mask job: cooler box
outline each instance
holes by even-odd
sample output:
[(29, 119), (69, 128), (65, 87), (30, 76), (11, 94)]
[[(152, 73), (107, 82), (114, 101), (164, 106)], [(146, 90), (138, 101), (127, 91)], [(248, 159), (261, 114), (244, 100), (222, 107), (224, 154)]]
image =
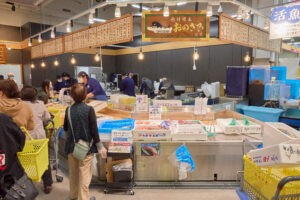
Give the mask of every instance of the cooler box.
[(271, 81), (270, 73), (270, 68), (269, 66), (263, 67), (265, 66), (258, 66), (260, 67), (256, 67), (250, 68), (249, 73), (249, 84), (265, 84)]
[(283, 66), (272, 66), (271, 69), (271, 78), (274, 77), (276, 77), (276, 80), (286, 80), (287, 67)]
[(261, 121), (266, 122), (278, 122), (280, 116), (283, 111), (282, 109), (269, 108), (263, 107), (249, 106), (243, 108), (244, 114), (245, 115)]

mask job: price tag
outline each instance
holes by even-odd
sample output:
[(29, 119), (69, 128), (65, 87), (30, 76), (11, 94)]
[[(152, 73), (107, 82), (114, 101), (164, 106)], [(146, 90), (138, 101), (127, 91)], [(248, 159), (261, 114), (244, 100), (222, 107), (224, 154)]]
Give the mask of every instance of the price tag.
[(136, 95), (136, 112), (147, 112), (148, 110), (148, 96), (146, 95)]
[(161, 117), (162, 113), (162, 107), (158, 106), (150, 106), (149, 109), (149, 120), (161, 120), (162, 116)]
[(207, 105), (208, 99), (206, 98), (200, 98), (199, 97), (195, 98), (194, 114), (197, 115), (205, 115), (207, 112)]

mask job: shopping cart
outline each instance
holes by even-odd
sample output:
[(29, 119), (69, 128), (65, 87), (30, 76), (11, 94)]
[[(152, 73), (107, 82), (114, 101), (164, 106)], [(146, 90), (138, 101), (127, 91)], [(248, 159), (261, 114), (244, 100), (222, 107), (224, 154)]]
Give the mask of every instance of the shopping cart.
[(240, 187), (236, 190), (241, 200), (300, 200), (300, 168), (267, 168), (259, 167), (254, 163), (246, 156), (244, 156), (245, 165), (244, 172), (241, 177), (240, 183), (241, 183)]
[(52, 115), (52, 119), (49, 121), (45, 127), (46, 135), (50, 142), (49, 143), (49, 150), (52, 149), (54, 150), (54, 154), (52, 156), (50, 153), (50, 158), (49, 160), (50, 164), (55, 171), (56, 180), (57, 182), (61, 182), (63, 181), (63, 177), (58, 173), (59, 164), (58, 151), (58, 142), (59, 132), (60, 130), (55, 128), (55, 123), (53, 119), (56, 117)]
[(20, 162), (24, 169), (28, 177), (32, 179), (33, 181), (40, 182), (41, 178), (44, 173), (48, 168), (49, 163), (48, 150), (48, 139), (44, 139), (34, 140), (29, 133), (24, 127), (21, 127), (22, 131), (28, 136), (30, 140), (27, 140), (24, 147), (22, 152), (17, 153)]

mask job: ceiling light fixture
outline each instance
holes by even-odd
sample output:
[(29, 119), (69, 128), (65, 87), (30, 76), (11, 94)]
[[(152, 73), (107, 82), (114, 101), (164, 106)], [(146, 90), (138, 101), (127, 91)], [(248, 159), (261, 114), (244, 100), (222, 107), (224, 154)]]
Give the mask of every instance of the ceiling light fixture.
[(46, 67), (46, 62), (45, 64), (44, 60), (42, 60), (41, 65), (42, 68)]
[(7, 46), (7, 50), (11, 50), (11, 48), (8, 44)]
[(249, 51), (247, 51), (245, 56), (244, 57), (244, 62), (248, 63), (249, 61), (250, 63), (251, 58), (249, 54)]
[(187, 2), (179, 2), (175, 5), (180, 6), (182, 6), (187, 4)]
[(55, 67), (59, 66), (59, 62), (57, 58), (53, 61), (55, 62), (53, 63)]
[[(135, 4), (131, 4), (132, 7), (140, 9), (140, 5)], [(145, 10), (150, 10), (150, 8), (146, 6), (142, 6), (142, 9)]]
[(70, 33), (72, 31), (72, 27), (71, 22), (72, 24), (71, 20), (67, 22), (66, 28), (66, 32)]
[(138, 59), (140, 60), (144, 60), (144, 55), (142, 49), (142, 47), (140, 47), (140, 51), (138, 55)]
[(199, 60), (200, 56), (198, 52), (198, 49), (194, 48), (194, 52), (193, 57), (194, 60)]
[(75, 65), (76, 64), (76, 60), (73, 54), (72, 57), (70, 61), (72, 65)]
[(207, 7), (207, 16), (211, 17), (213, 15), (212, 6), (208, 4)]
[(94, 16), (95, 10), (94, 10), (90, 12), (88, 20), (89, 20), (89, 24), (94, 24)]
[(53, 27), (51, 30), (50, 36), (51, 38), (55, 38), (55, 32)]
[(163, 16), (165, 17), (169, 17), (169, 7), (166, 5), (165, 4), (163, 11)]
[(115, 13), (115, 17), (117, 18), (121, 17), (121, 10), (119, 6), (116, 6)]
[(34, 69), (35, 67), (34, 63), (31, 63), (30, 67), (32, 68), (30, 69)]
[(100, 60), (100, 55), (98, 53), (98, 51), (97, 51), (94, 57), (95, 62), (99, 62)]
[(222, 9), (221, 2), (218, 9), (218, 13), (223, 13), (223, 7)]
[(43, 39), (42, 41), (42, 38), (40, 33), (38, 37), (38, 42), (41, 43), (42, 43)]

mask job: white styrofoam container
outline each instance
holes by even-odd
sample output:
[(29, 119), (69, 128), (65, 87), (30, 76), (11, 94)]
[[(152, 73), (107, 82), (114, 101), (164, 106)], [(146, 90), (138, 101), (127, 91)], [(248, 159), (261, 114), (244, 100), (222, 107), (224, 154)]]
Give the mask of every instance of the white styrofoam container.
[(300, 132), (293, 128), (283, 123), (275, 122), (266, 122), (264, 126), (263, 142), (265, 147), (285, 142), (299, 138), (300, 138)]
[[(136, 120), (135, 123), (135, 128), (132, 132), (134, 141), (135, 140), (142, 141), (162, 141), (160, 140), (166, 141), (170, 141), (171, 139), (171, 128), (165, 120), (165, 124), (163, 120)], [(146, 130), (147, 127), (160, 127), (160, 128), (153, 130)], [(162, 123), (163, 124), (166, 126), (165, 128), (161, 127)], [(145, 130), (138, 130), (142, 128), (145, 127)]]
[(242, 127), (242, 133), (247, 134), (261, 134), (262, 130), (261, 125), (249, 121), (250, 124), (248, 125), (244, 125), (244, 121), (242, 120), (237, 120), (237, 124), (238, 122)]
[(274, 145), (255, 150), (251, 150), (248, 154), (256, 165), (258, 166), (273, 167), (287, 167), (300, 166), (300, 144), (281, 143), (281, 144)]
[(177, 132), (179, 133), (172, 133), (172, 140), (175, 141), (206, 141), (208, 138), (207, 133), (200, 132), (196, 133), (195, 132), (187, 133), (183, 133)]
[(231, 125), (230, 124), (232, 120), (232, 118), (223, 118), (225, 119), (220, 118), (216, 120), (217, 124), (217, 126), (221, 129), (222, 129), (224, 134), (241, 134), (242, 130), (242, 126), (238, 123), (235, 123), (237, 124), (233, 126)]

